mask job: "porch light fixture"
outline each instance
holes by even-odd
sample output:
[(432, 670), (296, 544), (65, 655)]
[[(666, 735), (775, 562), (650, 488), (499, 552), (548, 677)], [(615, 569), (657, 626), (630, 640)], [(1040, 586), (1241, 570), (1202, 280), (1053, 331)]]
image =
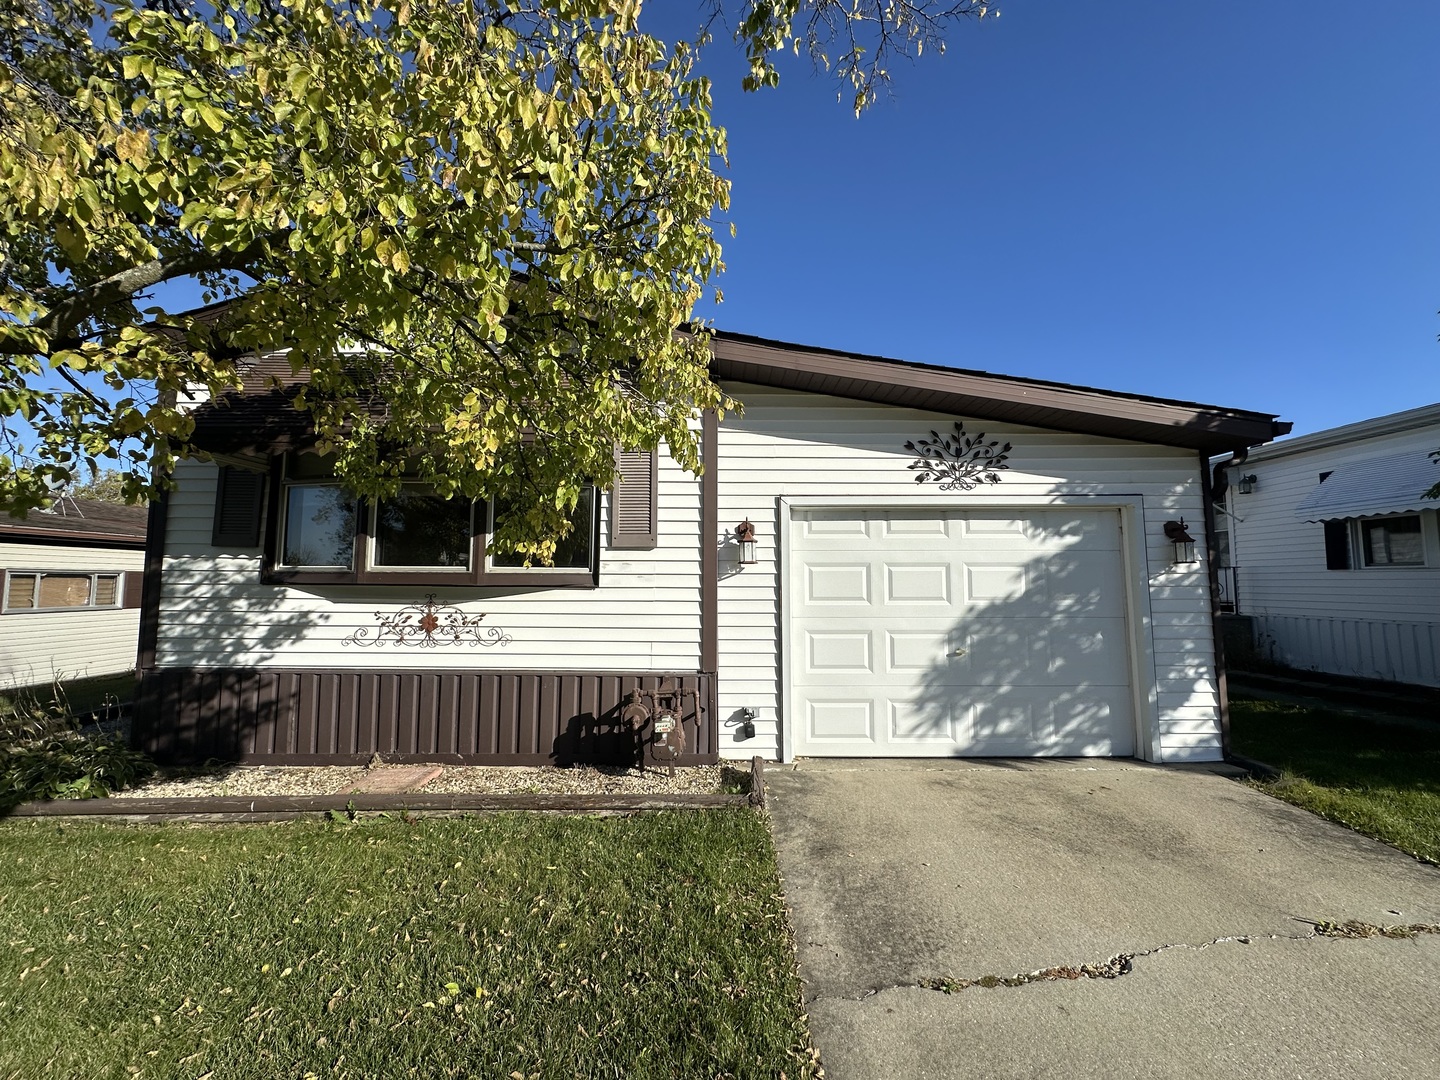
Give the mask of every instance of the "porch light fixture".
[(738, 739), (747, 741), (756, 737), (755, 721), (758, 717), (757, 709), (746, 707), (741, 709), (741, 721), (738, 726)]
[(1197, 562), (1195, 539), (1188, 533), (1185, 521), (1182, 517), (1179, 521), (1167, 521), (1163, 527), (1165, 535), (1173, 545), (1173, 565), (1192, 564)]
[(1238, 481), (1237, 488), (1238, 493), (1246, 495), (1253, 493), (1255, 490), (1257, 482), (1257, 478), (1255, 474), (1247, 474), (1240, 477)]
[(747, 518), (734, 528), (734, 533), (739, 549), (739, 564), (744, 565), (753, 565), (757, 563), (755, 529), (753, 524)]

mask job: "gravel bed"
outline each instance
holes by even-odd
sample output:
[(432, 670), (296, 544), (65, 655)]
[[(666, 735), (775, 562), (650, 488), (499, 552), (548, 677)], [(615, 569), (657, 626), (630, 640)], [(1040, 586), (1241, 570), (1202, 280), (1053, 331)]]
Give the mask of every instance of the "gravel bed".
[[(681, 794), (749, 791), (749, 768), (719, 765), (679, 768), (672, 779), (667, 771), (600, 767), (446, 766), (443, 773), (420, 790), (425, 794)], [(368, 775), (367, 768), (348, 766), (231, 766), (219, 770), (163, 769), (142, 786), (115, 793), (115, 798), (166, 798), (216, 796), (311, 795), (349, 792)]]
[(684, 794), (721, 792), (730, 774), (741, 775), (732, 766), (700, 766), (678, 769), (672, 779), (665, 770), (573, 767), (569, 768), (509, 766), (496, 767), (474, 766), (452, 766), (422, 789), (427, 794), (491, 793), (597, 794)]
[(137, 787), (114, 793), (114, 798), (167, 798), (219, 796), (308, 795), (329, 794), (348, 790), (362, 779), (366, 769), (354, 766), (231, 766), (215, 770), (183, 769), (161, 769), (147, 782)]

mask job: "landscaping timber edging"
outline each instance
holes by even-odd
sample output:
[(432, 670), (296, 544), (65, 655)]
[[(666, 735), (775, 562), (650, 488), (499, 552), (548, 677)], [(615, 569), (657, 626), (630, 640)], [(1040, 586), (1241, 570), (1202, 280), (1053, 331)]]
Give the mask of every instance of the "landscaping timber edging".
[(737, 806), (764, 809), (765, 797), (762, 759), (756, 756), (751, 763), (751, 791), (743, 794), (496, 794), (352, 793), (292, 796), (209, 796), (174, 798), (109, 798), (85, 800), (59, 800), (21, 803), (0, 816), (27, 818), (115, 818), (144, 821), (273, 821), (312, 816), (388, 812), (420, 815), (520, 811), (541, 811), (575, 813), (609, 812), (618, 813), (673, 809), (708, 809)]

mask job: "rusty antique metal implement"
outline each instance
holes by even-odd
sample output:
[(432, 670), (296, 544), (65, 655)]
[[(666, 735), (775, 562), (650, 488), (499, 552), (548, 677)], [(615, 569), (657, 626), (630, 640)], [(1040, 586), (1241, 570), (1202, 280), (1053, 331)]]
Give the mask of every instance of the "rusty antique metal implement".
[[(685, 752), (684, 703), (686, 697), (692, 698), (696, 716), (699, 710), (698, 695), (696, 689), (679, 687), (671, 679), (666, 679), (654, 690), (637, 689), (630, 692), (621, 713), (622, 720), (636, 732), (642, 744), (649, 742), (654, 757), (666, 761), (670, 774), (674, 774), (676, 760)], [(651, 728), (648, 739), (643, 733), (647, 725)]]

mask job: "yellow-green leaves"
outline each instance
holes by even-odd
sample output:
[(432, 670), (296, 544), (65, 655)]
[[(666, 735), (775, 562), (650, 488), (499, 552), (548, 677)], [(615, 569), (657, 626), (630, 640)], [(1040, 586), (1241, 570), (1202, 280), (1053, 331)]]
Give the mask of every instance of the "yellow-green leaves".
[[(186, 448), (192, 421), (170, 396), (200, 386), (213, 396), (239, 384), (238, 357), (284, 349), (312, 381), (300, 401), (354, 489), (381, 494), (412, 470), (446, 493), (504, 500), (527, 509), (508, 516), (495, 544), (544, 561), (584, 488), (613, 479), (615, 444), (645, 448), (666, 441), (678, 462), (696, 469), (695, 420), (701, 411), (730, 405), (708, 379), (704, 336), (675, 334), (722, 263), (711, 216), (728, 204), (728, 185), (715, 171), (725, 152), (724, 133), (710, 121), (708, 86), (690, 73), (691, 58), (637, 31), (638, 0), (557, 0), (540, 16), (486, 2), (295, 0), (261, 11), (248, 0), (182, 10), (130, 0), (101, 8), (92, 0), (50, 0), (66, 21), (22, 32), (22, 80), (0, 66), (0, 224), (1, 422), (27, 416), (26, 463), (0, 482), (0, 499), (15, 506), (39, 505), (50, 481), (78, 473), (97, 455), (126, 470), (160, 469)], [(144, 316), (129, 301), (181, 276), (232, 305), (218, 320), (158, 309)], [(85, 390), (29, 370), (32, 350), (84, 384)]]

